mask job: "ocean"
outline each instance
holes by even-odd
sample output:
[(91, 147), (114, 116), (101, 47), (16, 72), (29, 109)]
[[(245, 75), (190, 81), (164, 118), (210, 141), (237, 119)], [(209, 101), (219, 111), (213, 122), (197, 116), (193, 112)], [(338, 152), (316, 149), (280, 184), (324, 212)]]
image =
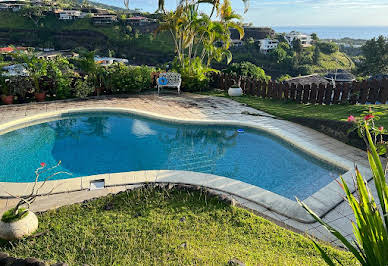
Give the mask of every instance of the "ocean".
[(272, 28), (277, 32), (285, 32), (296, 31), (308, 34), (316, 33), (320, 39), (339, 39), (347, 37), (354, 39), (365, 39), (365, 40), (380, 36), (381, 35), (388, 37), (388, 26), (273, 26)]

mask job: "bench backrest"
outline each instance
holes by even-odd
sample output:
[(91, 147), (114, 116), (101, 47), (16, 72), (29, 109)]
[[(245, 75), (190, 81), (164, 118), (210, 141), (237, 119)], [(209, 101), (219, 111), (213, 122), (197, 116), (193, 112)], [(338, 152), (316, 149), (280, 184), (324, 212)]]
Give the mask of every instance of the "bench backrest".
[(169, 72), (165, 73), (160, 73), (159, 78), (164, 77), (168, 80), (168, 83), (165, 85), (180, 85), (181, 81), (181, 75), (179, 73), (173, 72)]

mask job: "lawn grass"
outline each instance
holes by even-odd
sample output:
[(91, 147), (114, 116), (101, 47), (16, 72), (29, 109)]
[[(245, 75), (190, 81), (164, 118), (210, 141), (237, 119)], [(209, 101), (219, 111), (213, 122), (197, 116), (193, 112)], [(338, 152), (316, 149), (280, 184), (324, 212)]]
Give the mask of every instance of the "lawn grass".
[(368, 111), (370, 107), (375, 111), (383, 114), (377, 124), (388, 128), (388, 105), (384, 104), (376, 105), (328, 105), (300, 104), (293, 102), (287, 102), (280, 100), (265, 99), (253, 96), (229, 97), (226, 92), (217, 91), (202, 92), (201, 94), (224, 97), (230, 98), (238, 102), (246, 104), (251, 107), (268, 113), (287, 120), (291, 120), (295, 118), (305, 118), (322, 119), (338, 121), (346, 121), (348, 116), (352, 115), (355, 116), (361, 115), (364, 111)]
[[(168, 190), (159, 188), (144, 188), (100, 198), (84, 203), (64, 207), (39, 215), (40, 226), (39, 232), (48, 232), (38, 237), (22, 240), (12, 243), (0, 242), (0, 252), (5, 252), (18, 257), (35, 257), (50, 262), (64, 261), (72, 265), (80, 265), (84, 263), (91, 265), (162, 265), (167, 264), (180, 265), (184, 264), (225, 265), (231, 258), (237, 258), (249, 265), (321, 265), (325, 263), (314, 248), (310, 240), (303, 236), (278, 226), (241, 208), (231, 206), (215, 197), (201, 191)], [(337, 256), (346, 265), (354, 265), (355, 261), (350, 253), (324, 245), (329, 254)]]

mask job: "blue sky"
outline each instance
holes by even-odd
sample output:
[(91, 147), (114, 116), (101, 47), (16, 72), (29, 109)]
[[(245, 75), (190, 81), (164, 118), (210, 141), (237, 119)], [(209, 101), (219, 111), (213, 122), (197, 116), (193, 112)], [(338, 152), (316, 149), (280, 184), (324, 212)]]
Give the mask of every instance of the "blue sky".
[[(244, 19), (244, 22), (251, 22), (258, 26), (301, 26), (305, 25), (340, 26), (388, 26), (388, 0), (250, 0), (250, 7), (247, 13), (243, 15)], [(157, 0), (130, 0), (130, 8), (140, 8), (145, 11), (154, 12), (157, 7)], [(95, 0), (93, 1), (123, 7), (123, 0)], [(233, 7), (241, 14), (243, 14), (243, 5), (241, 0), (232, 0)], [(170, 9), (175, 7), (177, 0), (165, 0), (166, 7)]]

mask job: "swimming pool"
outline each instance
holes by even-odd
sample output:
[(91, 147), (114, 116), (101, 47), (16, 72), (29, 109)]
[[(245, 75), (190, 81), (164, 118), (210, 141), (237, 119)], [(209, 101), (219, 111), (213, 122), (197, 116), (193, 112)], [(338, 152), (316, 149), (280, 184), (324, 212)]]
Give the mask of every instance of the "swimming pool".
[[(319, 160), (299, 150), (276, 137), (255, 129), (226, 126), (212, 126), (168, 123), (135, 115), (102, 112), (64, 115), (60, 120), (35, 125), (10, 132), (0, 136), (0, 182), (32, 182), (34, 178), (34, 170), (43, 162), (51, 166), (61, 159), (62, 163), (58, 170), (71, 172), (73, 177), (143, 170), (153, 170), (162, 169), (195, 171), (233, 178), (268, 190), (290, 199), (297, 197), (305, 199), (337, 178), (344, 170)], [(67, 176), (61, 175), (56, 178), (70, 178)]]

